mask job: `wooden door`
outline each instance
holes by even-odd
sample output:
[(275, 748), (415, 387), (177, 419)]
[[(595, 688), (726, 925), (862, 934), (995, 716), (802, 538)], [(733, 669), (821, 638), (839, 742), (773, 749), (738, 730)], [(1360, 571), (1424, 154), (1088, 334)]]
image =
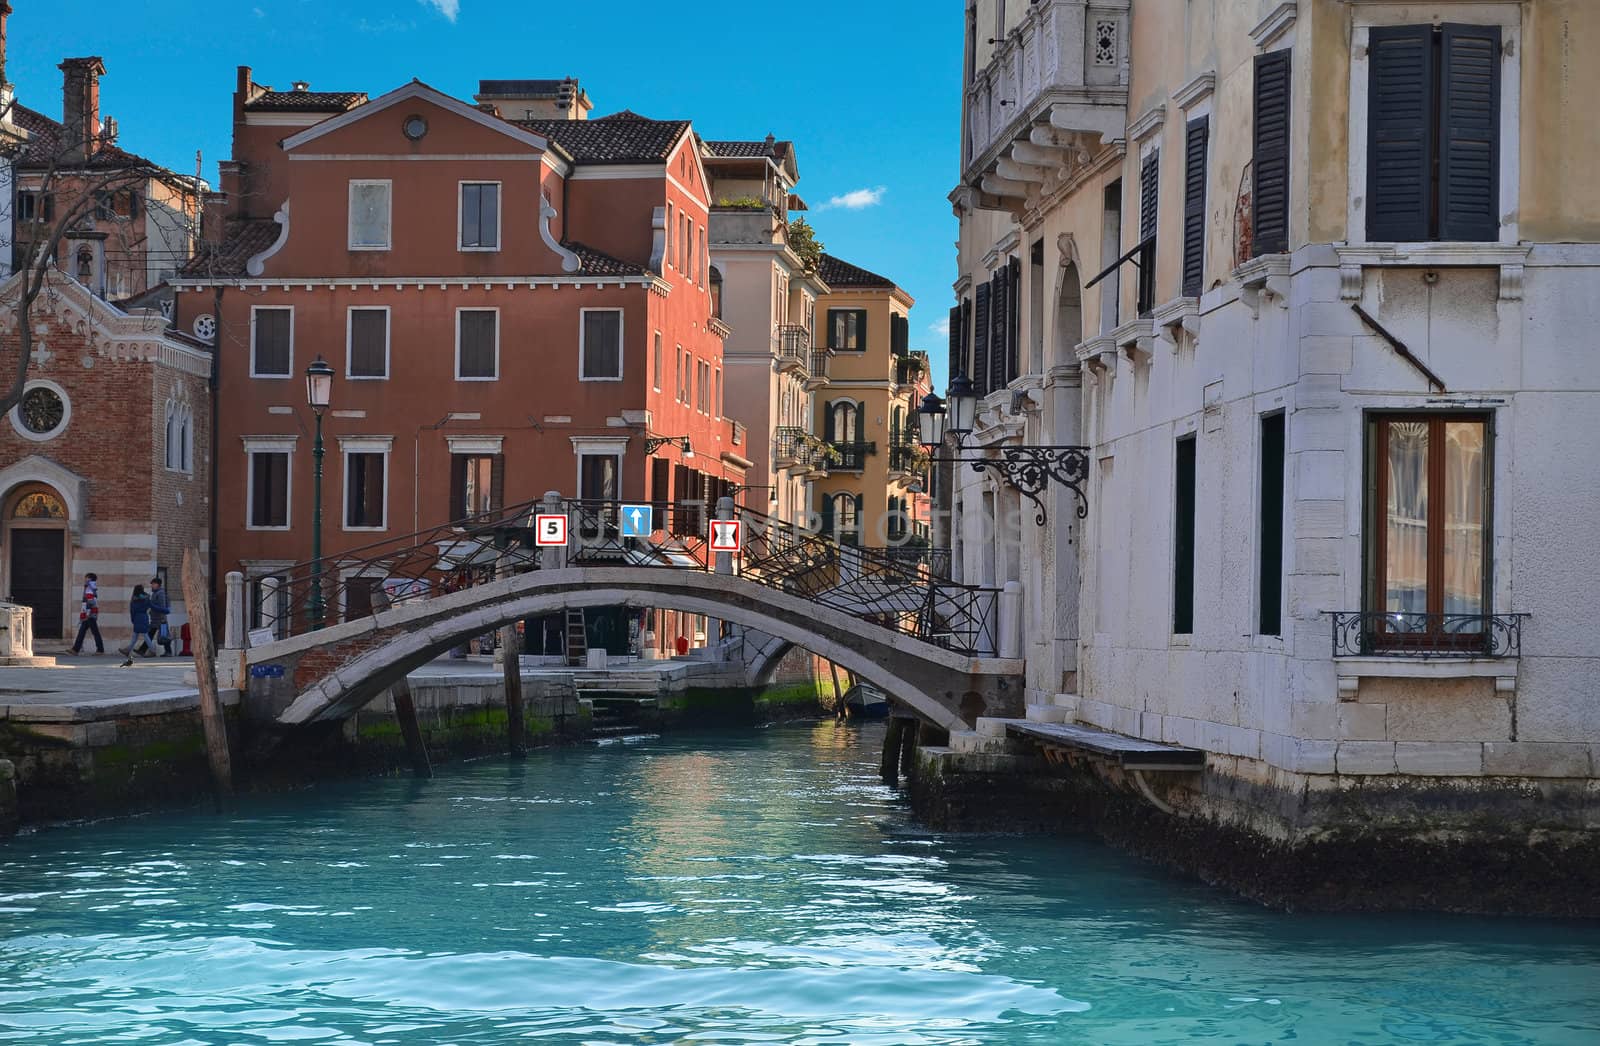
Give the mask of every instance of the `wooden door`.
[(64, 630), (64, 610), (63, 606), (65, 531), (58, 529), (35, 529), (18, 527), (11, 530), (11, 560), (10, 564), (11, 596), (15, 602), (34, 608), (33, 627), (35, 637), (62, 637)]

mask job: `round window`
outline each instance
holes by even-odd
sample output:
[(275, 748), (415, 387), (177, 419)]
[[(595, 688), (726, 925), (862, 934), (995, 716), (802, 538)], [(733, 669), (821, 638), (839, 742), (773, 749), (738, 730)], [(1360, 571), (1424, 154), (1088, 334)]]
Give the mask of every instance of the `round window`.
[(40, 384), (32, 386), (25, 391), (16, 411), (16, 419), (26, 435), (39, 439), (51, 437), (64, 427), (67, 411), (65, 400), (55, 387)]
[(216, 334), (216, 319), (210, 314), (203, 314), (196, 317), (192, 325), (194, 335), (202, 341), (209, 343), (214, 341)]
[(421, 115), (411, 115), (404, 120), (403, 127), (403, 132), (408, 139), (415, 141), (419, 140), (427, 133), (428, 127), (426, 120)]

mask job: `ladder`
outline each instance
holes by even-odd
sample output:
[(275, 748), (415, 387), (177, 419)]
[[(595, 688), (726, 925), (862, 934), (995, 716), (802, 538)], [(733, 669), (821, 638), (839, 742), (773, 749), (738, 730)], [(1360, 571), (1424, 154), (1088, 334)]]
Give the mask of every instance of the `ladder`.
[(569, 608), (566, 612), (566, 662), (568, 666), (583, 666), (587, 660), (587, 636), (585, 612), (582, 608), (573, 609)]

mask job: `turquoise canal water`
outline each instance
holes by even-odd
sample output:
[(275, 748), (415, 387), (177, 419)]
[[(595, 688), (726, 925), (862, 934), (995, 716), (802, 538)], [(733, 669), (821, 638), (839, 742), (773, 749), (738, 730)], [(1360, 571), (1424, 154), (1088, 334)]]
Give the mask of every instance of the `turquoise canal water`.
[(1578, 924), (1416, 917), (1289, 916), (1262, 910), (1085, 841), (934, 835), (911, 822), (901, 799), (875, 781), (876, 731), (827, 724), (538, 753), (519, 766), (497, 761), (447, 768), (432, 782), (389, 778), (244, 799), (231, 817), (169, 814), (42, 831), (0, 844), (0, 1040), (31, 1043), (405, 1043), (786, 1044), (1125, 1043), (1600, 1043), (1600, 928)]

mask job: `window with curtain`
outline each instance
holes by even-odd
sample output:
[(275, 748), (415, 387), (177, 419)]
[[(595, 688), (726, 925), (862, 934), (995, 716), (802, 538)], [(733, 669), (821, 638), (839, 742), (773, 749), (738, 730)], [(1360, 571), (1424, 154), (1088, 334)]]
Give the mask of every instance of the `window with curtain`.
[(828, 309), (829, 348), (839, 351), (862, 351), (866, 350), (867, 309)]
[(352, 180), (349, 185), (349, 226), (348, 247), (357, 250), (389, 249), (391, 245), (391, 184), (387, 181)]
[(1403, 642), (1407, 635), (1480, 635), (1484, 626), (1479, 617), (1487, 612), (1489, 516), (1491, 501), (1488, 417), (1480, 415), (1440, 414), (1373, 415), (1368, 424), (1368, 490), (1371, 501), (1368, 526), (1369, 610), (1383, 612), (1376, 639)]
[(499, 248), (499, 201), (500, 185), (496, 183), (463, 183), (460, 188), (461, 195), (460, 206), (461, 221), (460, 236), (460, 248), (470, 250), (494, 250)]
[(654, 333), (652, 352), (653, 390), (659, 393), (662, 389), (663, 369), (663, 342), (662, 335), (659, 331)]
[(452, 459), (452, 503), (449, 519), (454, 520), (467, 519), (490, 512), (495, 506), (494, 473), (495, 456), (483, 454), (453, 454)]
[(582, 314), (582, 345), (580, 375), (583, 380), (616, 380), (622, 378), (622, 310), (585, 310)]

